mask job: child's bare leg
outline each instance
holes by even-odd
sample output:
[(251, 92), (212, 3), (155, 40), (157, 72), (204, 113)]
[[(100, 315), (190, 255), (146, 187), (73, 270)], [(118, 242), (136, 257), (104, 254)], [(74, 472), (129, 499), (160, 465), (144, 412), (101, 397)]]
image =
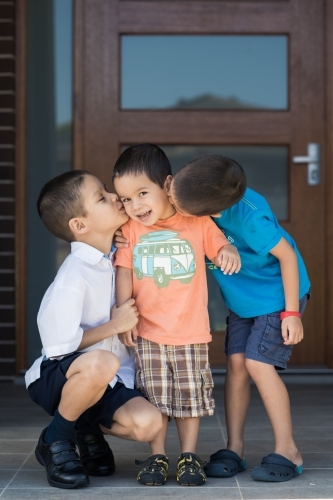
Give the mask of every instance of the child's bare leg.
[(275, 441), (275, 453), (282, 455), (297, 465), (302, 465), (303, 461), (294, 441), (293, 437), (292, 422), (291, 417), (289, 396), (285, 385), (273, 366), (268, 364), (249, 359), (246, 359), (246, 366), (259, 391), (273, 429)]
[(168, 416), (166, 415), (162, 415), (162, 428), (160, 431), (156, 436), (150, 443), (151, 455), (161, 454), (162, 455), (166, 455), (165, 446), (166, 437), (167, 433), (168, 425)]
[(250, 376), (245, 365), (244, 353), (236, 353), (229, 356), (227, 360), (227, 369), (224, 394), (225, 406), (226, 422), (228, 437), (227, 448), (233, 451), (243, 458), (244, 444), (244, 431), (245, 423), (250, 401)]
[(195, 453), (199, 431), (200, 423), (200, 418), (176, 418), (176, 423), (180, 442), (181, 448), (181, 453), (187, 453), (185, 452)]
[(67, 420), (74, 421), (87, 409), (99, 401), (103, 395), (109, 382), (115, 375), (119, 367), (119, 358), (108, 351), (96, 350), (84, 353), (73, 361), (66, 374), (67, 381), (63, 388), (61, 399), (58, 410), (61, 415)]

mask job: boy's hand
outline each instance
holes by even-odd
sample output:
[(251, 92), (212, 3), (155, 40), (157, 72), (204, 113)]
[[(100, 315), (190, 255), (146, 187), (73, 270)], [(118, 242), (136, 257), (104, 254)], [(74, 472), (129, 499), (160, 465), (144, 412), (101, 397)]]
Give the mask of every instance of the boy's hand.
[(135, 305), (135, 301), (132, 297), (119, 307), (114, 305), (111, 310), (111, 318), (113, 326), (118, 334), (124, 332), (126, 332), (134, 328), (138, 321), (139, 314)]
[(290, 316), (283, 319), (281, 324), (282, 336), (284, 340), (284, 345), (293, 345), (299, 343), (303, 338), (303, 326), (300, 318), (294, 316)]
[(114, 243), (117, 248), (128, 248), (128, 244), (129, 244), (128, 240), (124, 237), (122, 232), (121, 229), (119, 229), (115, 232), (114, 239)]
[(241, 268), (241, 260), (240, 256), (236, 247), (230, 244), (227, 244), (219, 251), (217, 255), (213, 260), (214, 264), (219, 267), (220, 267), (222, 272), (226, 275), (228, 274), (231, 275), (234, 273), (238, 273)]
[(137, 330), (135, 326), (132, 330), (119, 334), (118, 337), (121, 343), (128, 347), (135, 347), (136, 345), (135, 340), (136, 342), (137, 336)]

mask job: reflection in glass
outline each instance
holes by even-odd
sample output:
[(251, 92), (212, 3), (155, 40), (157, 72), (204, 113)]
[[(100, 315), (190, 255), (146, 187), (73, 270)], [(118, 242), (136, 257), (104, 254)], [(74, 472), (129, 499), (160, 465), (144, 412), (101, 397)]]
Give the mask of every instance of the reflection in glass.
[(40, 355), (41, 347), (36, 321), (37, 313), (44, 293), (53, 280), (60, 265), (70, 250), (70, 245), (58, 240), (47, 231), (38, 216), (36, 208), (36, 201), (43, 185), (58, 174), (71, 169), (72, 79), (72, 0), (36, 0), (27, 2), (27, 51), (28, 55), (27, 76), (27, 233), (29, 237), (27, 241), (27, 355), (29, 364)]
[[(246, 173), (249, 187), (257, 191), (265, 197), (278, 218), (284, 220), (288, 218), (288, 184), (287, 180), (288, 160), (288, 148), (284, 146), (179, 146), (161, 145), (169, 159), (172, 166), (173, 173), (176, 173), (182, 166), (195, 158), (210, 154), (218, 154), (232, 158), (242, 165)], [(228, 313), (227, 309), (222, 300), (217, 283), (211, 274), (207, 272), (209, 297), (209, 310), (211, 329), (214, 331), (225, 330), (225, 320)]]
[(121, 109), (262, 109), (286, 110), (288, 106), (288, 38), (284, 35), (123, 35), (121, 39)]
[(162, 146), (171, 163), (174, 174), (184, 165), (195, 158), (211, 154), (217, 154), (232, 158), (238, 162), (245, 169), (249, 187), (257, 191), (265, 197), (273, 211), (279, 220), (286, 220), (288, 217), (288, 148), (285, 146), (166, 146)]
[[(54, 0), (53, 4), (54, 12), (54, 51), (55, 59), (54, 63), (55, 71), (55, 105), (56, 127), (56, 175), (72, 169), (72, 1), (64, 0)], [(70, 252), (70, 244), (57, 238), (56, 259), (56, 268), (58, 269), (66, 257)]]

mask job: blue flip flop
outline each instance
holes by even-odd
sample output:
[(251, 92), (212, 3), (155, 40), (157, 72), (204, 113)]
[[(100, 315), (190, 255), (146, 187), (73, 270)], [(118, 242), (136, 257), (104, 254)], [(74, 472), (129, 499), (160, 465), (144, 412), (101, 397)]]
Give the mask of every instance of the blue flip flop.
[(247, 469), (247, 462), (241, 459), (238, 454), (228, 449), (221, 449), (215, 453), (210, 456), (210, 460), (207, 464), (206, 469), (206, 475), (209, 477), (231, 477)]
[(302, 474), (303, 470), (303, 466), (298, 466), (286, 458), (281, 455), (275, 453), (271, 453), (262, 459), (261, 465), (254, 468), (251, 475), (252, 479), (259, 481), (274, 482), (282, 482), (290, 480), (298, 475)]

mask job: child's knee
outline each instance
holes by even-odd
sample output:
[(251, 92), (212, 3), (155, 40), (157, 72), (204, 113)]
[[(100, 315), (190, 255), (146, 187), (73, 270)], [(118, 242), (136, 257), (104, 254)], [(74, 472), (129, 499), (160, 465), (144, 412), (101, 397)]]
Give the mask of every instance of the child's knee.
[(263, 377), (270, 372), (272, 372), (276, 373), (275, 367), (272, 365), (259, 361), (252, 359), (246, 358), (245, 360), (245, 364), (249, 374), (254, 380), (258, 377), (261, 378)]
[(227, 363), (228, 371), (235, 375), (246, 375), (248, 372), (246, 364), (246, 361), (243, 353), (237, 353), (232, 355), (228, 358), (228, 359)]

